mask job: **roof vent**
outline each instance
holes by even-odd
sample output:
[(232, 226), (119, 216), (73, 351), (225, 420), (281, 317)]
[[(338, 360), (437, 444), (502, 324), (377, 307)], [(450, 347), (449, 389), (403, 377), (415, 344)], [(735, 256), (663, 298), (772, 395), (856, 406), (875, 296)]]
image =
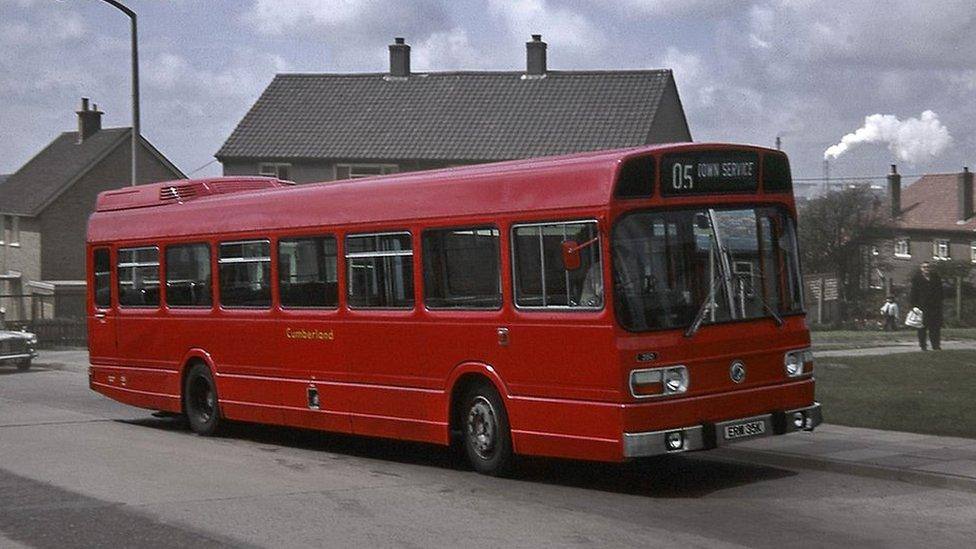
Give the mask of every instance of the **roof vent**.
[(294, 183), (270, 177), (221, 177), (196, 180), (180, 180), (140, 185), (117, 190), (106, 191), (99, 194), (96, 207), (97, 211), (112, 211), (183, 203), (213, 196), (293, 186)]

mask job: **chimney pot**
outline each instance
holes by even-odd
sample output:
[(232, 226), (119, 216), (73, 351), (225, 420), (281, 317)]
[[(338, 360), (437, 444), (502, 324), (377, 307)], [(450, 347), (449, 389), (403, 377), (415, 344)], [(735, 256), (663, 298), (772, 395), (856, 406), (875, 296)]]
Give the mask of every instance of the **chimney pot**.
[(400, 37), (396, 37), (393, 44), (389, 45), (390, 65), (390, 71), (389, 76), (396, 78), (407, 78), (410, 74), (410, 46), (406, 44), (404, 38)]
[(526, 67), (526, 77), (533, 78), (540, 78), (545, 76), (547, 71), (547, 44), (543, 42), (540, 33), (531, 35), (532, 40), (526, 43), (527, 64)]
[(891, 163), (890, 172), (887, 177), (888, 191), (891, 209), (891, 215), (892, 219), (896, 218), (900, 215), (901, 209), (900, 195), (901, 187), (901, 177), (897, 170), (897, 166)]
[(101, 130), (101, 124), (102, 112), (98, 110), (96, 104), (93, 109), (89, 109), (89, 98), (82, 98), (81, 109), (76, 113), (78, 117), (78, 136), (77, 143), (79, 144), (88, 138)]

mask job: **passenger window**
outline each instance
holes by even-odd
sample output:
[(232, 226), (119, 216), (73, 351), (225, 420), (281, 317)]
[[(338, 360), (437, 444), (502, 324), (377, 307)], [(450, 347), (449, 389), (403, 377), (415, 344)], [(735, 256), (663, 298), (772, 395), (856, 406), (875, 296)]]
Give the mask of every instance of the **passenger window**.
[(405, 232), (392, 233), (353, 235), (346, 238), (346, 255), (348, 274), (348, 302), (350, 307), (375, 308), (412, 308), (414, 304), (414, 295), (411, 234)]
[(121, 306), (136, 307), (159, 307), (159, 248), (155, 246), (134, 248), (124, 248), (118, 250), (118, 268), (119, 302)]
[(101, 308), (109, 308), (111, 305), (111, 284), (110, 277), (111, 273), (110, 250), (102, 248), (94, 250), (93, 263), (93, 274), (94, 302), (96, 307)]
[(427, 230), (423, 233), (424, 295), (425, 305), (430, 308), (497, 309), (501, 306), (500, 272), (499, 261), (499, 231), (495, 228), (474, 228), (468, 229)]
[[(570, 308), (575, 309), (601, 309), (604, 303), (604, 290), (600, 240), (597, 223), (593, 221), (579, 221), (515, 226), (513, 230), (515, 285), (515, 300), (518, 307)], [(575, 243), (574, 252), (579, 255), (580, 263), (577, 269), (565, 270), (562, 258), (564, 243)]]
[(271, 275), (270, 240), (252, 240), (221, 243), (218, 262), (220, 282), (219, 288), (221, 305), (228, 307), (256, 307), (269, 308), (271, 304), (270, 279)]
[(309, 307), (334, 308), (338, 306), (337, 255), (337, 245), (334, 237), (318, 237), (280, 240), (278, 244), (278, 262), (280, 300), (283, 307)]
[(166, 303), (172, 307), (210, 307), (212, 303), (212, 294), (211, 290), (212, 282), (209, 244), (203, 243), (194, 244), (166, 246)]

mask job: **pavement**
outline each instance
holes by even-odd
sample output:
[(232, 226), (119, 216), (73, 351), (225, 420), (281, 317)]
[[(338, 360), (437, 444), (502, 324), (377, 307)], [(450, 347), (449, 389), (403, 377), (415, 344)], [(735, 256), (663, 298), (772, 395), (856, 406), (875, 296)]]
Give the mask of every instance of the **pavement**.
[(791, 466), (878, 478), (894, 479), (922, 486), (976, 492), (976, 440), (972, 439), (929, 435), (824, 424), (811, 433), (805, 432), (744, 442), (718, 451), (725, 457), (733, 460), (775, 466)]

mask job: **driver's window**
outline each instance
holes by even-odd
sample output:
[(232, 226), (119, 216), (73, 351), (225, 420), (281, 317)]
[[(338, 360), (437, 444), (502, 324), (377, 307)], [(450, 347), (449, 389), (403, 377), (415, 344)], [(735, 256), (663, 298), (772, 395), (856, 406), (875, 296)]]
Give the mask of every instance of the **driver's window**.
[[(601, 309), (604, 304), (604, 285), (598, 224), (594, 221), (572, 221), (518, 225), (512, 229), (516, 305), (521, 308), (573, 309)], [(564, 243), (570, 243), (580, 260), (578, 267), (570, 268), (563, 262)]]

